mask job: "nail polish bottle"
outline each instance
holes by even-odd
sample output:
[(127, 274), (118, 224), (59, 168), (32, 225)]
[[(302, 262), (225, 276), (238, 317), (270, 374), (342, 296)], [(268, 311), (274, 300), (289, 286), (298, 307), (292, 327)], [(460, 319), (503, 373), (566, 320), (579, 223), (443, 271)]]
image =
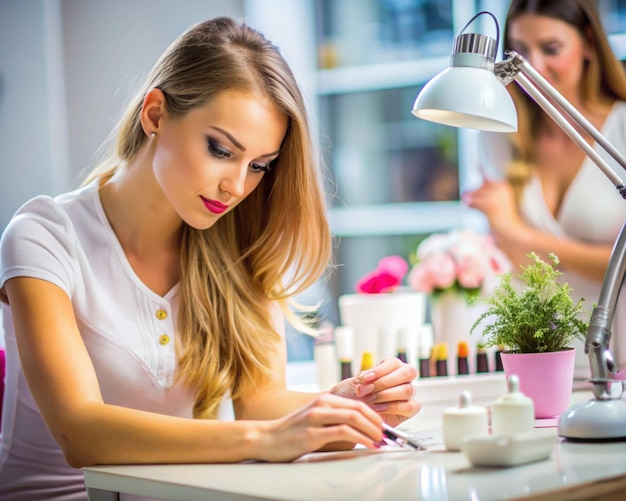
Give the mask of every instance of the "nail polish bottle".
[(408, 362), (407, 355), (407, 341), (408, 333), (407, 329), (402, 328), (398, 330), (397, 335), (397, 352), (396, 357), (403, 362), (406, 363)]
[(437, 345), (436, 356), (436, 375), (442, 377), (448, 376), (448, 345), (446, 342), (442, 342)]
[(469, 365), (468, 360), (469, 350), (467, 342), (463, 341), (459, 341), (457, 348), (457, 375), (469, 375)]
[(519, 379), (517, 375), (511, 374), (507, 380), (507, 392), (498, 399), (493, 405), (491, 410), (492, 426), (492, 434), (509, 436), (532, 431), (535, 425), (534, 408), (533, 401), (519, 390)]
[(432, 324), (426, 323), (421, 326), (419, 337), (418, 348), (419, 353), (418, 357), (419, 365), (419, 378), (431, 377), (430, 362), (433, 339), (433, 331)]
[(447, 449), (451, 451), (460, 451), (463, 440), (468, 437), (488, 436), (488, 413), (486, 407), (472, 405), (471, 395), (469, 391), (464, 391), (459, 398), (459, 406), (445, 409), (443, 413), (443, 423), (442, 428), (444, 443)]
[(352, 327), (346, 326), (336, 326), (334, 333), (336, 351), (339, 364), (340, 378), (342, 380), (352, 377), (352, 365), (354, 346), (354, 335)]
[(313, 351), (317, 375), (317, 381), (318, 385), (321, 390), (327, 390), (337, 383), (339, 379), (336, 351), (332, 336), (332, 330), (322, 330), (315, 340)]
[(373, 357), (373, 356), (371, 352), (363, 352), (362, 355), (361, 360), (360, 371), (365, 371), (370, 369), (374, 366)]
[(489, 367), (487, 351), (482, 347), (478, 347), (476, 355), (476, 373), (489, 373)]
[(494, 357), (495, 359), (495, 366), (494, 371), (499, 372), (500, 372), (504, 371), (502, 362), (502, 358), (501, 355), (504, 349), (503, 345), (498, 345), (495, 351)]

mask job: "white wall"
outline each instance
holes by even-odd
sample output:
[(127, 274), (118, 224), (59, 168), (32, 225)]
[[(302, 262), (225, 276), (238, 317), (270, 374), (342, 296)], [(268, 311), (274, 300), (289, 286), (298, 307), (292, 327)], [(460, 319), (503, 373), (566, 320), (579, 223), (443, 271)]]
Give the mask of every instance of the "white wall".
[(82, 171), (93, 164), (95, 152), (104, 140), (129, 95), (163, 50), (176, 36), (194, 23), (219, 15), (243, 19), (243, 0), (0, 0), (0, 232), (13, 213), (23, 202), (38, 194), (54, 195), (78, 185)]
[(52, 183), (49, 163), (51, 156), (49, 117), (51, 96), (48, 91), (47, 50), (46, 37), (49, 27), (46, 21), (47, 9), (42, 1), (3, 0), (0, 5), (0, 227), (4, 227), (11, 214), (26, 198), (38, 193), (49, 191)]

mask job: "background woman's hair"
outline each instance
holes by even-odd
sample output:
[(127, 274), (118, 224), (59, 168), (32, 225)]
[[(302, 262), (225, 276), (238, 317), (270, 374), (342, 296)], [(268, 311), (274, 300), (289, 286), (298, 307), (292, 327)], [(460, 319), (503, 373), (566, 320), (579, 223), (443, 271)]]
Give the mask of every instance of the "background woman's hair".
[(181, 290), (178, 349), (181, 378), (198, 390), (194, 412), (197, 417), (215, 417), (222, 396), (230, 389), (234, 399), (244, 396), (262, 377), (273, 377), (269, 362), (278, 338), (269, 313), (270, 301), (277, 301), (290, 319), (295, 320), (288, 306), (291, 297), (313, 284), (330, 262), (331, 239), (321, 181), (313, 150), (303, 97), (291, 71), (279, 50), (260, 33), (244, 24), (222, 17), (195, 25), (173, 42), (156, 63), (143, 86), (131, 102), (116, 131), (117, 150), (93, 171), (85, 183), (98, 179), (102, 183), (132, 160), (147, 139), (140, 120), (143, 99), (150, 89), (159, 88), (165, 94), (169, 116), (178, 117), (209, 103), (212, 97), (225, 90), (234, 89), (269, 97), (288, 118), (288, 129), (278, 157), (255, 191), (211, 228), (201, 231), (184, 224), (182, 237)]
[[(591, 107), (607, 100), (626, 100), (626, 72), (622, 63), (617, 58), (611, 48), (594, 0), (511, 0), (504, 30), (504, 50), (511, 50), (511, 42), (509, 36), (511, 23), (520, 15), (531, 14), (549, 17), (563, 21), (576, 29), (591, 46), (595, 56), (585, 62), (582, 84), (583, 98)], [(541, 120), (549, 119), (537, 104), (515, 84), (507, 86), (513, 98), (518, 112), (518, 132), (510, 135), (515, 151), (515, 157), (508, 170), (508, 177), (518, 190), (527, 182), (531, 175), (532, 166), (536, 160), (536, 141), (534, 135)]]

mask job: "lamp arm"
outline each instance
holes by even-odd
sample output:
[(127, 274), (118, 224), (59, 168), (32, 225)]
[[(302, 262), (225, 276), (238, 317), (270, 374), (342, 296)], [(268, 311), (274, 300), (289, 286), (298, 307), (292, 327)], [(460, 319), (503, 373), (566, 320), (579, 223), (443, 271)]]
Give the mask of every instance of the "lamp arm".
[[(573, 121), (589, 134), (620, 166), (626, 169), (626, 157), (620, 152), (568, 101), (520, 55), (512, 51), (508, 51), (509, 59), (496, 64), (494, 70), (499, 79), (506, 85), (514, 79), (522, 89), (528, 93), (535, 102), (539, 105), (606, 175), (618, 190), (622, 197), (626, 199), (626, 185), (621, 178), (581, 135), (564, 116), (563, 111), (571, 117)], [(563, 112), (559, 110), (546, 96), (546, 95), (556, 102)]]
[(611, 399), (609, 372), (615, 374), (617, 371), (609, 345), (611, 334), (611, 327), (619, 296), (626, 274), (626, 222), (622, 227), (619, 235), (613, 248), (605, 276), (602, 285), (598, 302), (593, 311), (587, 333), (585, 344), (585, 351), (589, 356), (594, 396), (599, 400)]

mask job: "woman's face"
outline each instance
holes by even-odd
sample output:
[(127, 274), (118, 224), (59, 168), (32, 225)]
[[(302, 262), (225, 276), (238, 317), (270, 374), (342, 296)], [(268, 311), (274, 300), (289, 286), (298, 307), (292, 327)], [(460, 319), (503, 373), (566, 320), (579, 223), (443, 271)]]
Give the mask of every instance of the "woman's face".
[(246, 92), (228, 90), (219, 94), (206, 105), (195, 109), (182, 117), (173, 119), (165, 117), (159, 124), (153, 160), (153, 168), (155, 176), (169, 202), (180, 217), (189, 225), (198, 229), (205, 229), (212, 226), (222, 215), (232, 210), (257, 187), (277, 156), (286, 133), (288, 121), (286, 116), (280, 112), (269, 98)]
[(531, 65), (559, 91), (568, 99), (579, 98), (584, 67), (584, 60), (590, 56), (591, 52), (587, 42), (576, 28), (566, 22), (550, 17), (532, 14), (522, 14), (510, 22), (509, 31), (510, 48), (525, 57)]

